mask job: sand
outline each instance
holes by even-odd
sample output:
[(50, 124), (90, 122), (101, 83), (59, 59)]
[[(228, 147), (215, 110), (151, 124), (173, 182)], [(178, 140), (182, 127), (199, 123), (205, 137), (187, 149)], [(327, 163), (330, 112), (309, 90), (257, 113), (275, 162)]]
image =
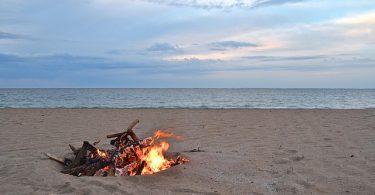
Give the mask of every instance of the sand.
[[(0, 109), (0, 194), (374, 194), (375, 187), (375, 109), (357, 110), (283, 110), (231, 109), (227, 110), (207, 109)], [(44, 157), (41, 153), (46, 152), (59, 156), (69, 152), (68, 143), (80, 146), (83, 140), (94, 141), (101, 139), (100, 146), (104, 147), (108, 146), (105, 134), (118, 132), (136, 118), (142, 120), (135, 130), (140, 137), (150, 136), (155, 129), (173, 128), (174, 132), (185, 137), (182, 141), (172, 141), (171, 151), (179, 152), (199, 147), (206, 152), (184, 153), (190, 157), (190, 163), (172, 168), (154, 175), (130, 177), (76, 177), (59, 173), (60, 165)]]

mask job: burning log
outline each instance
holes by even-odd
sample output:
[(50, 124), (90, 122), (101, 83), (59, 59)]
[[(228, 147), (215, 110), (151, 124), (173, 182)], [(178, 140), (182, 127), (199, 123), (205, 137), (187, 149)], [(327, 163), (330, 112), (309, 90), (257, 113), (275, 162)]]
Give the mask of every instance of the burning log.
[[(107, 135), (108, 138), (117, 138), (115, 140), (111, 140), (111, 144), (116, 147), (113, 149), (106, 150), (98, 149), (85, 140), (81, 148), (77, 148), (69, 144), (69, 146), (75, 156), (69, 158), (64, 160), (45, 154), (51, 159), (65, 165), (66, 168), (60, 172), (77, 176), (121, 176), (130, 175), (128, 176), (151, 174), (167, 169), (173, 166), (188, 162), (187, 158), (182, 156), (178, 153), (168, 153), (169, 144), (167, 142), (159, 140), (158, 138), (176, 136), (172, 133), (166, 133), (159, 130), (155, 132), (154, 136), (143, 139), (139, 139), (133, 131), (134, 126), (139, 123), (139, 120), (134, 120), (128, 127), (125, 132), (115, 134)], [(130, 136), (132, 140), (127, 137)]]
[(145, 165), (145, 161), (142, 161), (136, 173), (136, 175), (141, 175), (141, 174), (143, 170)]

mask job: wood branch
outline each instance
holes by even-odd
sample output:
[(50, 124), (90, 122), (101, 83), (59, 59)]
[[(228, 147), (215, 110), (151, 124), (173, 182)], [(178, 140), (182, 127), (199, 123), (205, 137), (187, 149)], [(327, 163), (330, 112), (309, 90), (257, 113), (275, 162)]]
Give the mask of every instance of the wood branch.
[(84, 140), (82, 148), (80, 149), (72, 163), (67, 167), (68, 169), (76, 167), (81, 165), (85, 163), (86, 157), (86, 155), (87, 151), (96, 152), (97, 149), (88, 142)]
[(106, 161), (100, 161), (96, 163), (94, 163), (86, 167), (83, 171), (84, 172), (81, 172), (83, 175), (92, 176), (99, 170), (109, 165), (110, 163)]
[(141, 175), (143, 170), (145, 166), (145, 163), (147, 162), (143, 161), (142, 161), (136, 173), (136, 175)]
[(92, 152), (96, 152), (97, 150), (98, 149), (89, 143), (90, 142), (84, 141), (84, 144), (88, 145), (87, 146), (87, 150), (91, 151)]
[(65, 165), (65, 163), (63, 159), (56, 157), (48, 153), (43, 153), (44, 155), (48, 157), (48, 158), (57, 162), (61, 164)]
[(78, 174), (84, 170), (87, 166), (88, 165), (80, 165), (82, 166), (78, 166), (73, 168), (69, 168), (61, 171), (61, 173), (73, 175), (78, 176)]
[(74, 145), (69, 144), (70, 149), (72, 150), (75, 155), (77, 155), (79, 152), (81, 148), (78, 149), (73, 146)]
[[(61, 173), (73, 175), (78, 176), (93, 176), (98, 170), (102, 169), (110, 164), (112, 161), (104, 161), (100, 160), (100, 161), (90, 164), (85, 164), (75, 167), (66, 169), (62, 171), (61, 172)], [(113, 175), (114, 177), (114, 171), (113, 169), (113, 174), (109, 173), (111, 177)]]
[[(133, 131), (132, 130), (139, 122), (139, 120), (137, 119), (133, 121), (124, 132), (120, 133), (113, 134), (107, 135), (107, 138), (121, 137), (122, 136), (125, 134), (127, 134), (131, 136), (132, 136), (132, 135), (128, 133), (131, 132), (133, 133), (131, 134), (135, 135)], [(137, 141), (133, 139), (133, 137), (131, 138), (135, 141)], [(137, 138), (136, 135), (134, 138)]]
[(134, 141), (138, 142), (140, 140), (137, 136), (132, 129), (131, 129), (126, 132), (128, 133), (123, 134), (122, 138), (123, 136), (126, 137), (129, 135), (133, 140)]

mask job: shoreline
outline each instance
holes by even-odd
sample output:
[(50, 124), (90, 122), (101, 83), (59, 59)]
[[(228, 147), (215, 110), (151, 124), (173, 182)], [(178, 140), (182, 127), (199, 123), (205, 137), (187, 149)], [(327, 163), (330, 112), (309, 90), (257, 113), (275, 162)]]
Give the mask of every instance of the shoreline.
[(86, 110), (84, 109), (91, 110), (292, 110), (290, 111), (297, 110), (295, 111), (302, 110), (338, 110), (336, 111), (345, 110), (349, 111), (352, 110), (375, 110), (375, 108), (167, 108), (169, 107), (161, 108), (146, 107), (142, 108), (122, 108), (100, 107), (83, 107), (81, 108), (77, 107), (73, 108), (65, 107), (53, 107), (49, 108), (41, 107), (33, 107), (29, 108), (25, 107), (19, 108), (12, 107), (10, 108), (0, 108), (0, 110), (23, 110), (21, 109), (28, 110), (54, 110), (52, 109), (60, 110), (58, 109), (65, 110)]

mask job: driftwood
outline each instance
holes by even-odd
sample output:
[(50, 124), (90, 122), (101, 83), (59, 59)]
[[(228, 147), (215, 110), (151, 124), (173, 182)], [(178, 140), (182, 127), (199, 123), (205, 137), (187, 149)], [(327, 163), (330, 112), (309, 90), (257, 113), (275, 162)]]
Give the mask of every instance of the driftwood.
[(73, 146), (70, 144), (69, 145), (70, 148), (73, 152), (73, 154), (77, 155), (79, 152), (81, 148), (78, 149)]
[(48, 153), (43, 153), (44, 155), (48, 157), (48, 158), (57, 162), (61, 164), (65, 165), (65, 164), (64, 160), (54, 156)]
[(71, 168), (69, 168), (61, 171), (61, 173), (74, 175), (78, 176), (78, 174), (86, 168), (86, 165), (82, 165), (77, 167)]
[[(69, 145), (69, 146), (72, 151), (74, 155), (77, 155), (81, 149), (82, 148), (77, 148), (70, 144)], [(92, 146), (93, 144), (93, 146), (97, 145), (100, 141), (100, 140), (93, 142)]]
[[(110, 164), (111, 161), (104, 161), (98, 160), (98, 162), (90, 163), (92, 164), (87, 164), (86, 159), (86, 155), (87, 151), (89, 151), (93, 153), (97, 152), (97, 148), (96, 148), (88, 142), (84, 140), (83, 144), (82, 148), (81, 148), (73, 161), (65, 170), (61, 171), (62, 173), (74, 175), (79, 176), (83, 175), (92, 176), (100, 169), (101, 169)], [(72, 150), (76, 148), (70, 145)]]
[[(87, 151), (95, 152), (97, 149), (88, 142), (84, 140), (82, 148), (80, 149), (72, 163), (67, 167), (68, 169), (76, 167), (82, 165), (85, 161)], [(72, 147), (71, 149), (73, 150)]]
[(103, 168), (109, 165), (111, 163), (108, 161), (99, 161), (99, 162), (91, 164), (84, 169), (83, 174), (89, 176), (93, 176), (98, 170)]
[(133, 121), (124, 132), (120, 133), (113, 134), (107, 135), (107, 138), (123, 137), (127, 137), (128, 135), (135, 141), (139, 141), (139, 139), (135, 134), (132, 129), (139, 123), (139, 120), (137, 119)]
[(72, 168), (61, 171), (61, 173), (73, 175), (78, 176), (86, 175), (87, 176), (93, 176), (98, 170), (103, 168), (109, 164), (109, 162), (103, 161), (98, 161), (98, 162), (90, 164), (86, 164), (82, 165)]

